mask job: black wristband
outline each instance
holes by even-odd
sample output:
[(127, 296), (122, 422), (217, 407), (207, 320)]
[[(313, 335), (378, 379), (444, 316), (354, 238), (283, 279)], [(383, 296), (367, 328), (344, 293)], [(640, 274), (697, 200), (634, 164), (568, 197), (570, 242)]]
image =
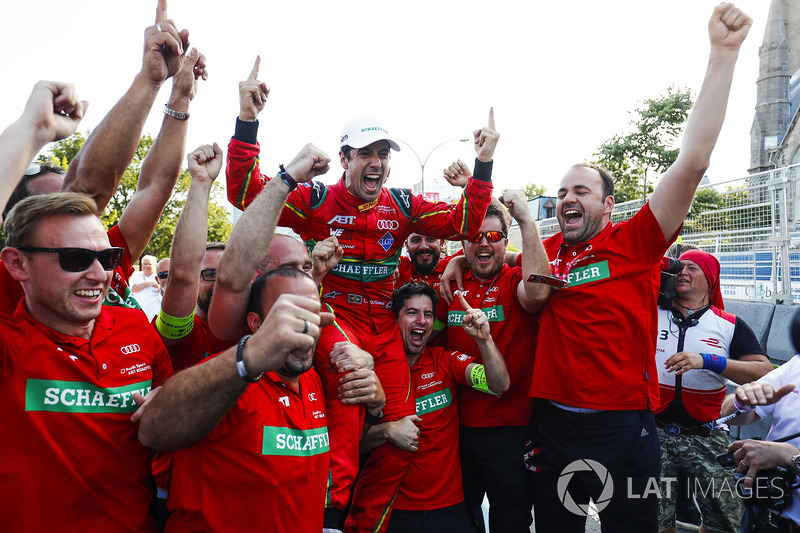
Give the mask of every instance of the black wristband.
[(238, 118), (237, 117), (235, 131), (233, 138), (239, 141), (255, 145), (257, 142), (257, 135), (259, 124), (258, 120), (253, 122), (243, 121)]
[(252, 379), (248, 377), (248, 372), (243, 360), (243, 349), (246, 342), (253, 335), (245, 335), (240, 340), (237, 347), (236, 358), (236, 367), (239, 374), (246, 382), (251, 383), (257, 382), (263, 376), (263, 372), (258, 375), (257, 377)]
[(383, 410), (377, 415), (372, 415), (368, 408), (365, 411), (365, 418), (364, 423), (370, 425), (376, 425), (380, 423), (384, 416)]
[(280, 171), (277, 176), (279, 178), (289, 187), (290, 192), (296, 189), (298, 184), (296, 182), (292, 177), (285, 169), (283, 165), (280, 165)]
[(492, 174), (493, 160), (488, 162), (483, 162), (476, 158), (475, 161), (475, 166), (473, 172), (473, 178), (482, 181), (487, 182), (491, 182)]

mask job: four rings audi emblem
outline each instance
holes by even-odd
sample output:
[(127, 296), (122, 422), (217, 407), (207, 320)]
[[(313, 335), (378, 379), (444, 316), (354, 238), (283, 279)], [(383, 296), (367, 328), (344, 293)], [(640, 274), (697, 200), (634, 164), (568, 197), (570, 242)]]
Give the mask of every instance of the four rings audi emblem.
[(385, 230), (397, 230), (399, 227), (399, 222), (396, 220), (378, 220), (377, 225), (378, 229)]
[(126, 355), (134, 353), (141, 351), (141, 347), (137, 344), (130, 344), (132, 345), (128, 345), (121, 348), (121, 352)]

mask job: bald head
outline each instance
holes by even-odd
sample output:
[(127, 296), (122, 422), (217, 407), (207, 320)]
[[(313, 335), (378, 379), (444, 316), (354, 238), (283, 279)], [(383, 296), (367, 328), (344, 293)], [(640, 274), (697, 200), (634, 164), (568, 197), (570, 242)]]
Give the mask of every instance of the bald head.
[(259, 268), (258, 274), (269, 272), (276, 269), (287, 267), (294, 268), (308, 273), (311, 269), (312, 265), (307, 248), (302, 242), (295, 238), (284, 234), (275, 234), (272, 240), (264, 260)]

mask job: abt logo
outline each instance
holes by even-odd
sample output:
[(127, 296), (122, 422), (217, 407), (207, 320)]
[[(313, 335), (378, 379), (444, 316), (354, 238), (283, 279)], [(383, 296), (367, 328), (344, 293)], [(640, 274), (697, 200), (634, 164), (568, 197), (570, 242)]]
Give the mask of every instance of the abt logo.
[(335, 223), (347, 225), (354, 225), (356, 216), (337, 215), (327, 222), (328, 225)]
[(378, 229), (385, 230), (397, 230), (399, 227), (399, 222), (396, 220), (378, 220), (377, 225)]
[(121, 353), (127, 355), (135, 353), (141, 351), (141, 347), (137, 344), (130, 344), (132, 345), (128, 345), (121, 348)]

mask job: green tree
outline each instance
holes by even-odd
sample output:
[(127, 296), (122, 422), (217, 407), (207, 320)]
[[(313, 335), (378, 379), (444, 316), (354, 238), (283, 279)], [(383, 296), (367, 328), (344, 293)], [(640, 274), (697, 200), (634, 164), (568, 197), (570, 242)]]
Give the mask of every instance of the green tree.
[(546, 186), (536, 184), (532, 182), (522, 186), (522, 190), (528, 200), (538, 197), (544, 196), (546, 192)]
[[(162, 259), (169, 255), (175, 227), (185, 204), (191, 179), (188, 169), (183, 169), (170, 199), (165, 207), (154, 233), (144, 252)], [(101, 217), (103, 223), (108, 229), (118, 222), (121, 215), (132, 199), (136, 189), (142, 164), (153, 143), (153, 138), (149, 135), (145, 135), (140, 140), (132, 161), (124, 173), (119, 186)], [(213, 187), (209, 210), (209, 221), (208, 240), (213, 241), (227, 241), (233, 226), (225, 205), (225, 194), (220, 183), (216, 182)], [(45, 158), (57, 161), (66, 169), (86, 139), (85, 134), (78, 133), (53, 145)]]
[(690, 89), (677, 89), (669, 87), (666, 95), (653, 99), (644, 100), (642, 107), (637, 108), (633, 113), (636, 117), (629, 122), (633, 127), (633, 132), (626, 134), (619, 134), (604, 142), (594, 154), (597, 158), (594, 162), (607, 168), (615, 178), (615, 198), (618, 203), (643, 198), (652, 192), (654, 175), (665, 171), (677, 159), (679, 148), (671, 148), (682, 131), (692, 104)]

